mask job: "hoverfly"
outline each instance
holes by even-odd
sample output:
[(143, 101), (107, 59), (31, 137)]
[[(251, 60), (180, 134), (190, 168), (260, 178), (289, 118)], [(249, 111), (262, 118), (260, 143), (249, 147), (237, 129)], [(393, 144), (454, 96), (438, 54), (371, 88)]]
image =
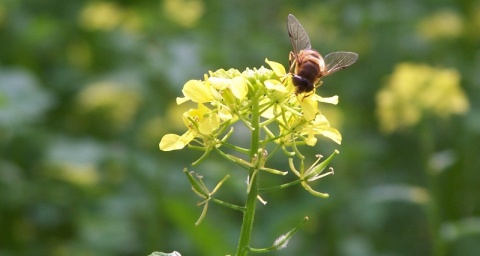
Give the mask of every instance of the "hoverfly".
[(305, 30), (296, 18), (290, 13), (287, 20), (287, 28), (293, 49), (290, 53), (289, 57), (290, 67), (290, 73), (292, 73), (292, 82), (296, 88), (296, 93), (304, 93), (312, 92), (314, 88), (319, 86), (320, 79), (337, 71), (352, 65), (358, 58), (358, 54), (353, 52), (332, 52), (323, 57), (315, 50), (311, 48), (311, 42)]

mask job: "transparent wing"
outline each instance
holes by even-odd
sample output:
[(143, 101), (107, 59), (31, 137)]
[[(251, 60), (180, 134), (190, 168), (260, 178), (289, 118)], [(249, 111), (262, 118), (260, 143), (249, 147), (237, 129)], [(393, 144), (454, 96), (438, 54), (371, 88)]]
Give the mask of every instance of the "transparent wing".
[(333, 52), (328, 54), (324, 57), (325, 65), (326, 65), (324, 74), (322, 75), (325, 76), (331, 74), (337, 71), (347, 67), (351, 65), (356, 62), (358, 58), (358, 54), (353, 52)]
[(295, 17), (291, 14), (288, 15), (287, 24), (287, 28), (288, 32), (292, 45), (295, 56), (302, 50), (309, 49), (311, 49), (311, 45), (310, 40), (306, 32), (302, 26)]

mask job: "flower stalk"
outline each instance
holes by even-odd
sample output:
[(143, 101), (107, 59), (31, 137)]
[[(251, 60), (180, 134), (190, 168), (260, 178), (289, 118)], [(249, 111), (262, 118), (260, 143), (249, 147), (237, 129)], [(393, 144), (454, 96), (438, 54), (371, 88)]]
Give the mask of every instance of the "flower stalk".
[[(245, 210), (242, 223), (239, 241), (238, 243), (236, 255), (239, 256), (243, 256), (248, 254), (248, 248), (253, 228), (254, 219), (256, 207), (258, 193), (259, 173), (258, 167), (254, 165), (249, 170), (249, 186), (246, 204), (245, 205)], [(259, 158), (263, 157), (257, 154), (260, 148), (260, 129), (259, 124), (260, 120), (259, 109), (259, 103), (255, 104), (256, 98), (254, 97), (252, 101), (251, 124), (253, 129), (251, 131), (250, 155), (250, 159)]]

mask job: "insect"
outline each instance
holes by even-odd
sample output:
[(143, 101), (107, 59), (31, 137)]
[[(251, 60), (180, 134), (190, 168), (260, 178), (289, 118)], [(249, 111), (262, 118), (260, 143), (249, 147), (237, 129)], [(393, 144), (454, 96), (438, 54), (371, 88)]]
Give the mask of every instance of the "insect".
[(287, 28), (293, 49), (290, 53), (289, 57), (290, 67), (290, 73), (292, 73), (292, 82), (296, 88), (296, 93), (308, 93), (313, 91), (315, 87), (319, 86), (320, 79), (337, 71), (345, 68), (355, 63), (358, 58), (358, 54), (353, 52), (332, 52), (323, 57), (316, 50), (312, 49), (310, 40), (305, 30), (296, 18), (290, 13), (287, 20)]

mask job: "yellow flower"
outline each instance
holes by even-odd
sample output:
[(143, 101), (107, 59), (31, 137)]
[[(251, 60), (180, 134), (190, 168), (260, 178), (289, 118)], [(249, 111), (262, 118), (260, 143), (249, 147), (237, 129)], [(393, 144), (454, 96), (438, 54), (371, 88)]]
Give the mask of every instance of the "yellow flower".
[(236, 76), (238, 77), (230, 78), (232, 79), (226, 78), (211, 77), (210, 76), (209, 81), (216, 89), (221, 90), (226, 90), (226, 89), (230, 90), (236, 99), (243, 100), (246, 96), (248, 92), (248, 90), (245, 78), (242, 76)]
[(164, 136), (162, 138), (159, 145), (160, 150), (165, 151), (169, 151), (182, 149), (195, 138), (196, 133), (192, 130), (188, 130), (186, 133), (181, 136), (174, 134), (167, 134)]
[[(183, 121), (188, 130), (184, 135), (166, 134), (160, 143), (160, 150), (175, 150), (182, 149), (193, 141), (198, 144), (207, 151), (214, 145), (217, 146), (226, 140), (217, 138), (239, 119), (251, 130), (251, 116), (252, 104), (257, 104), (259, 108), (259, 113), (261, 117), (260, 126), (272, 140), (287, 146), (292, 146), (295, 141), (301, 141), (310, 146), (316, 145), (316, 135), (322, 135), (333, 140), (337, 143), (341, 143), (341, 135), (337, 130), (331, 127), (327, 120), (320, 112), (319, 103), (337, 104), (338, 96), (324, 98), (314, 93), (307, 96), (303, 95), (297, 95), (290, 76), (282, 65), (273, 61), (265, 60), (272, 69), (261, 67), (257, 69), (248, 69), (243, 72), (233, 69), (226, 70), (221, 69), (204, 76), (204, 80), (191, 80), (187, 82), (182, 90), (184, 97), (177, 98), (177, 105), (190, 101), (197, 103), (199, 108), (189, 110), (183, 114)], [(277, 126), (273, 130), (270, 126)], [(230, 131), (227, 136), (234, 132)], [(278, 131), (276, 135), (273, 131)]]
[(201, 81), (199, 80), (190, 80), (185, 84), (183, 89), (182, 90), (183, 95), (184, 93), (184, 98), (177, 97), (177, 104), (181, 104), (189, 100), (190, 100), (197, 103), (205, 103), (213, 101), (214, 99), (212, 92), (211, 93), (210, 83)]
[(220, 120), (217, 114), (204, 106), (203, 104), (197, 104), (199, 105), (197, 109), (191, 109), (183, 114), (183, 120), (185, 125), (191, 129), (195, 130), (204, 135), (210, 135), (218, 128), (220, 124)]
[(185, 124), (189, 129), (186, 133), (181, 136), (174, 134), (168, 134), (164, 136), (160, 142), (159, 146), (161, 150), (165, 151), (178, 150), (183, 148), (187, 145), (196, 137), (206, 137), (206, 138), (219, 128), (220, 124), (220, 119), (218, 115), (214, 112), (213, 112), (202, 104), (198, 104), (198, 109), (191, 109), (183, 114), (183, 120)]
[(384, 88), (377, 93), (377, 114), (379, 118), (381, 129), (386, 132), (392, 132), (398, 129), (413, 126), (420, 121), (423, 115), (428, 114), (443, 117), (447, 117), (453, 114), (459, 114), (464, 113), (469, 109), (469, 104), (464, 92), (460, 86), (460, 75), (455, 69), (444, 69), (434, 68), (427, 65), (407, 63), (403, 63), (396, 66), (394, 71)]
[(316, 144), (317, 140), (315, 135), (319, 134), (332, 140), (338, 144), (341, 144), (342, 137), (339, 131), (331, 127), (330, 128), (330, 124), (324, 115), (318, 114), (312, 122), (305, 126), (302, 130), (301, 135), (307, 135), (307, 139), (306, 141), (307, 145), (312, 146)]
[(284, 66), (279, 63), (271, 61), (270, 61), (267, 59), (265, 59), (265, 61), (272, 69), (275, 74), (280, 78), (285, 77), (287, 74), (285, 69)]
[(319, 111), (318, 108), (318, 101), (315, 100), (314, 97), (307, 97), (300, 101), (301, 109), (302, 107), (304, 117), (306, 121), (310, 121), (314, 119)]
[(462, 18), (460, 15), (450, 10), (441, 10), (428, 17), (424, 18), (419, 24), (417, 30), (419, 35), (424, 38), (430, 40), (446, 38), (457, 38), (462, 34), (464, 30), (464, 26)]

